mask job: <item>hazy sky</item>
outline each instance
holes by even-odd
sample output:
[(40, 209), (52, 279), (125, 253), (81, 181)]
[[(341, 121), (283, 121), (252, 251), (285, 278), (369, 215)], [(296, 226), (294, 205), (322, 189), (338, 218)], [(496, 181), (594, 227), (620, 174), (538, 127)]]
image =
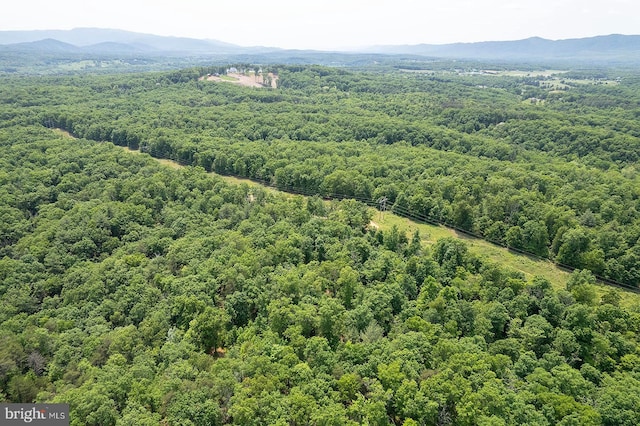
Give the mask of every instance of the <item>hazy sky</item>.
[(552, 39), (574, 38), (615, 33), (624, 34), (640, 34), (640, 0), (370, 0), (366, 1), (354, 0), (223, 0), (18, 0), (4, 3), (0, 19), (0, 30), (69, 29), (76, 27), (114, 28), (155, 34), (215, 39), (242, 45), (262, 45), (289, 48), (345, 48), (379, 44), (437, 44), (460, 42), (519, 39), (536, 36)]

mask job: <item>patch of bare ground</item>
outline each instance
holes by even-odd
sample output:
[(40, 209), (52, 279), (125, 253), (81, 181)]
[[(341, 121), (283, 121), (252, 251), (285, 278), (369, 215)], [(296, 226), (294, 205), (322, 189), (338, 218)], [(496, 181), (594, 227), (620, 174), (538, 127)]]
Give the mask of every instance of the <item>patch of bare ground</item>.
[(250, 87), (259, 87), (257, 88), (268, 87), (277, 88), (277, 84), (278, 76), (272, 73), (268, 73), (266, 77), (261, 73), (256, 74), (252, 72), (250, 73), (229, 73), (226, 75), (216, 76), (218, 75), (210, 75), (202, 77), (203, 80), (218, 82), (225, 82)]

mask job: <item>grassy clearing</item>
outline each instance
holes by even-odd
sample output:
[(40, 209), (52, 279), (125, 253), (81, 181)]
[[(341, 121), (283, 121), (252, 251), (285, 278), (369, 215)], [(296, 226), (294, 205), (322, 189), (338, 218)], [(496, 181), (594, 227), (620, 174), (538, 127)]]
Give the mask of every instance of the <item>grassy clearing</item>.
[(498, 76), (524, 77), (548, 77), (559, 74), (567, 73), (569, 71), (561, 70), (537, 70), (533, 71), (511, 70), (507, 70), (503, 71), (497, 71), (490, 74)]
[(389, 229), (395, 224), (400, 231), (405, 231), (409, 237), (418, 229), (423, 243), (427, 246), (433, 245), (437, 240), (447, 237), (454, 237), (464, 240), (472, 253), (503, 266), (522, 272), (528, 279), (538, 275), (543, 276), (550, 280), (556, 288), (565, 288), (570, 274), (557, 267), (551, 262), (515, 253), (481, 239), (475, 238), (470, 236), (442, 226), (418, 223), (385, 211), (383, 219), (378, 211), (374, 216), (373, 221), (383, 230)]
[(250, 187), (261, 188), (271, 193), (286, 194), (284, 195), (293, 197), (295, 195), (284, 192), (272, 187), (264, 185), (260, 183), (249, 179), (230, 176), (221, 175), (211, 172), (210, 174), (214, 175), (220, 178), (229, 184), (234, 185), (238, 185), (245, 184)]
[(245, 184), (251, 187), (262, 187), (273, 190), (273, 188), (266, 187), (258, 182), (253, 181), (249, 179), (241, 178), (233, 176), (229, 176), (219, 175), (215, 173), (211, 173), (222, 179), (226, 182), (230, 184), (236, 185)]
[[(442, 226), (418, 223), (386, 211), (383, 216), (376, 210), (372, 208), (373, 216), (372, 220), (382, 231), (387, 230), (396, 225), (400, 231), (404, 231), (410, 239), (415, 230), (419, 231), (423, 245), (430, 246), (436, 243), (439, 239), (447, 237), (455, 237), (465, 241), (471, 253), (507, 268), (522, 272), (528, 280), (536, 275), (544, 277), (550, 281), (556, 290), (564, 289), (571, 274), (549, 261), (513, 252), (503, 247), (498, 246), (484, 240), (472, 237)], [(627, 309), (640, 310), (640, 294), (618, 289), (622, 297), (621, 305)], [(611, 290), (610, 286), (598, 284), (595, 291), (599, 297)]]

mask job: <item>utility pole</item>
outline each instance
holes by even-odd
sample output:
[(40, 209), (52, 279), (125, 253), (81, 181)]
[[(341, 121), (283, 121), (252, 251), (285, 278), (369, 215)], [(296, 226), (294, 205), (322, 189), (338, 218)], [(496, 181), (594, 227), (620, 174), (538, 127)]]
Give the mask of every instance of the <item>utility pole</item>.
[(384, 196), (377, 200), (380, 206), (380, 212), (381, 212), (380, 216), (380, 220), (383, 221), (384, 219), (384, 211), (386, 211), (386, 203), (388, 200), (389, 199), (385, 196)]

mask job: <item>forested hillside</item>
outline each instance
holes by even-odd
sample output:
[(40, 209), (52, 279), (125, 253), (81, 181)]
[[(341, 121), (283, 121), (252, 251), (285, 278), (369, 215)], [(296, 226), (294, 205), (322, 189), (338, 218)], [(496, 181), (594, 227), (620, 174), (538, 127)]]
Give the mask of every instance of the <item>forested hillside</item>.
[(9, 80), (2, 90), (2, 117), (6, 123), (33, 123), (65, 129), (76, 136), (123, 145), (224, 174), (233, 174), (270, 182), (281, 188), (312, 194), (350, 196), (372, 203), (386, 196), (396, 213), (455, 226), (500, 244), (519, 249), (636, 288), (640, 282), (640, 184), (637, 167), (640, 152), (640, 87), (631, 75), (609, 71), (559, 74), (562, 80), (531, 76), (461, 75), (450, 73), (353, 72), (319, 67), (282, 67), (273, 69), (279, 76), (279, 89), (257, 89), (197, 80), (203, 74), (223, 71), (217, 67), (161, 74)]
[(420, 246), (419, 237), (371, 231), (366, 206), (348, 200), (326, 204), (317, 198), (283, 197), (245, 186), (230, 186), (198, 169), (172, 170), (109, 145), (65, 138), (40, 127), (8, 127), (0, 132), (2, 151), (2, 259), (0, 263), (0, 383), (2, 400), (69, 402), (73, 424), (307, 424), (636, 424), (640, 419), (637, 397), (640, 393), (638, 342), (639, 314), (617, 307), (620, 295), (613, 290), (597, 301), (589, 272), (575, 273), (565, 291), (555, 292), (544, 278), (525, 281), (523, 276), (469, 255), (463, 242), (443, 238), (428, 252)]
[[(72, 425), (302, 425), (386, 424), (407, 425), (634, 425), (640, 423), (640, 309), (619, 306), (624, 293), (612, 288), (599, 297), (594, 290), (594, 272), (638, 286), (638, 250), (637, 91), (634, 82), (548, 90), (526, 78), (350, 72), (323, 68), (277, 68), (280, 89), (254, 89), (196, 80), (207, 69), (161, 74), (5, 79), (0, 88), (0, 402), (69, 402)], [(314, 195), (339, 194), (373, 201), (384, 195), (399, 213), (432, 217), (579, 267), (563, 290), (541, 277), (530, 278), (470, 253), (461, 239), (443, 238), (426, 248), (419, 234), (405, 235), (396, 228), (381, 231), (372, 226), (368, 206), (353, 199), (328, 202), (317, 196), (292, 196), (225, 182), (208, 170), (257, 178)], [(165, 168), (152, 159), (99, 141), (107, 141), (197, 165), (178, 169)], [(65, 138), (55, 127), (66, 129), (80, 139)]]

